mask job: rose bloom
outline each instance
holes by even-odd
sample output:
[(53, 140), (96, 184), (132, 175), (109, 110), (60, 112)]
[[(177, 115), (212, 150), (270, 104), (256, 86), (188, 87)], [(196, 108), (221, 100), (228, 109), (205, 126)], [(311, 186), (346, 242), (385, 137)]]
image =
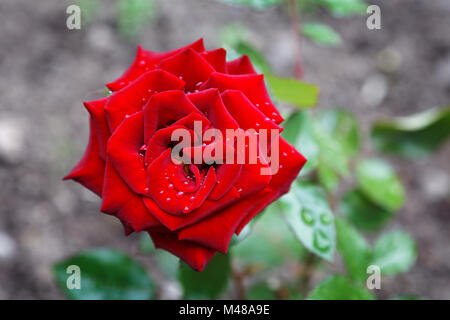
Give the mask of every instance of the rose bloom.
[[(287, 192), (306, 160), (302, 155), (283, 139), (279, 137), (279, 170), (274, 175), (261, 175), (261, 168), (271, 168), (261, 155), (257, 164), (241, 163), (212, 163), (190, 164), (172, 161), (171, 150), (174, 146), (171, 136), (175, 129), (185, 129), (193, 132), (194, 121), (201, 122), (203, 130), (214, 128), (225, 134), (226, 129), (282, 130), (278, 125), (284, 120), (271, 101), (265, 86), (263, 75), (256, 73), (249, 58), (245, 55), (235, 60), (226, 62), (226, 51), (222, 49), (206, 51), (201, 39), (192, 44), (173, 51), (160, 53), (138, 48), (135, 60), (120, 78), (106, 85), (113, 92), (110, 96), (84, 104), (90, 115), (90, 134), (88, 146), (81, 160), (64, 179), (73, 179), (102, 198), (101, 211), (116, 217), (123, 223), (126, 234), (142, 231), (148, 232), (156, 247), (164, 249), (179, 257), (196, 270), (201, 272), (217, 251), (226, 253), (233, 234), (239, 234), (246, 224), (271, 203)], [(233, 139), (225, 142), (223, 148), (236, 152), (237, 147)], [(204, 141), (202, 148), (215, 141)]]

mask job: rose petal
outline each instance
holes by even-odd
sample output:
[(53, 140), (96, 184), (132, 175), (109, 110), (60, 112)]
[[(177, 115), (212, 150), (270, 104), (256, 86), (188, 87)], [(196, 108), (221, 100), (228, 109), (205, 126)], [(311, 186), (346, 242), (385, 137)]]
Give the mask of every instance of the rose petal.
[(225, 49), (221, 48), (215, 50), (207, 51), (200, 53), (209, 63), (215, 70), (216, 72), (227, 73), (226, 51)]
[(109, 139), (107, 149), (107, 154), (112, 163), (117, 171), (123, 179), (134, 192), (140, 194), (144, 194), (146, 186), (146, 175), (145, 171), (144, 158), (140, 153), (140, 147), (144, 144), (143, 135), (143, 116), (142, 112), (139, 112), (126, 118)]
[(225, 138), (226, 129), (235, 130), (239, 128), (238, 124), (233, 118), (226, 108), (223, 102), (220, 94), (217, 89), (211, 89), (189, 94), (188, 97), (197, 108), (207, 116), (213, 127), (221, 131)]
[(105, 167), (105, 161), (100, 157), (99, 150), (99, 141), (96, 130), (94, 126), (92, 118), (90, 120), (90, 135), (88, 144), (83, 156), (76, 166), (71, 171), (68, 175), (63, 178), (63, 180), (71, 179), (79, 183), (96, 194), (101, 197), (103, 185), (103, 178)]
[(193, 50), (189, 48), (171, 57), (165, 59), (160, 62), (159, 67), (160, 68), (169, 72), (184, 80), (186, 84), (185, 89), (186, 92), (190, 92), (195, 90), (198, 83), (206, 81), (209, 77), (211, 73), (215, 71), (213, 67), (208, 62), (208, 61), (199, 54)]
[(84, 102), (84, 105), (90, 114), (92, 120), (97, 133), (98, 141), (99, 139), (99, 144), (100, 156), (105, 160), (106, 154), (106, 150), (107, 142), (111, 134), (107, 122), (104, 108), (108, 98), (106, 97), (94, 101)]
[(212, 249), (206, 248), (190, 241), (186, 241), (178, 240), (176, 234), (153, 232), (149, 232), (152, 239), (156, 248), (164, 249), (170, 252), (183, 260), (194, 269), (197, 271), (202, 271), (208, 263), (213, 257), (216, 252)]
[(163, 59), (174, 55), (188, 48), (190, 48), (197, 52), (201, 52), (205, 51), (203, 43), (203, 39), (200, 39), (195, 42), (185, 47), (180, 48), (172, 51), (166, 52), (153, 52), (149, 50), (142, 49), (142, 47), (138, 46), (137, 53), (134, 61), (130, 67), (126, 70), (124, 74), (116, 80), (106, 85), (111, 91), (117, 91), (121, 89), (136, 79), (144, 73), (151, 70), (155, 69), (157, 64)]
[(114, 167), (109, 160), (107, 160), (105, 173), (104, 184), (102, 196), (103, 201), (102, 204), (101, 211), (108, 214), (114, 215), (120, 219), (124, 224), (137, 232), (161, 225), (151, 214), (147, 209), (143, 202), (142, 197), (133, 192), (125, 183), (114, 168)]
[(187, 97), (184, 91), (174, 90), (172, 91), (167, 91), (155, 94), (151, 97), (144, 109), (144, 140), (148, 141), (155, 132), (157, 130), (172, 124), (178, 120), (192, 113), (202, 114)]
[(157, 92), (176, 89), (180, 89), (184, 87), (184, 82), (175, 76), (163, 70), (154, 70), (144, 74), (134, 81), (132, 85), (128, 86), (121, 90), (111, 95), (106, 103), (105, 110), (110, 130), (112, 133), (118, 127), (126, 115), (130, 115), (142, 110), (150, 97)]
[(195, 224), (185, 228), (179, 231), (178, 236), (179, 240), (189, 240), (223, 253), (227, 253), (228, 247), (231, 239), (233, 235), (243, 219), (255, 208), (257, 208), (261, 198), (263, 198), (270, 191), (265, 191), (243, 199), (231, 206), (225, 208), (219, 212)]
[(225, 74), (215, 72), (217, 73), (212, 73), (208, 81), (200, 86), (200, 90), (204, 90), (208, 88), (217, 88), (222, 92), (226, 90), (241, 90), (253, 104), (258, 107), (268, 117), (275, 120), (273, 121), (277, 124), (281, 123), (284, 120), (279, 113), (273, 104), (268, 94), (264, 81), (264, 76), (259, 74), (233, 75)]
[[(256, 74), (256, 72), (252, 64), (250, 58), (246, 55), (244, 55), (234, 60), (227, 62), (227, 70), (229, 74), (241, 75), (242, 74)], [(219, 72), (221, 71), (216, 70)]]

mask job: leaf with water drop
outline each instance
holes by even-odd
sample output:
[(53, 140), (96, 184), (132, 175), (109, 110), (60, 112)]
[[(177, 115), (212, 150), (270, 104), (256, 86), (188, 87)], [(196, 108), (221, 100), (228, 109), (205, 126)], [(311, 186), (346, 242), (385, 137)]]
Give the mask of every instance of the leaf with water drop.
[(291, 187), (291, 191), (280, 199), (280, 203), (283, 209), (284, 215), (289, 226), (298, 240), (309, 250), (325, 260), (332, 261), (335, 247), (335, 231), (334, 218), (324, 193), (322, 189), (315, 185), (304, 183), (301, 184), (294, 182)]

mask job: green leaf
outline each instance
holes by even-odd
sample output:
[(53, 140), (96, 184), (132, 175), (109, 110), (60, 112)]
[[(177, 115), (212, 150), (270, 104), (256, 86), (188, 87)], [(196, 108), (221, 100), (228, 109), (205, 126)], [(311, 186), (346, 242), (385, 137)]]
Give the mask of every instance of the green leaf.
[(308, 160), (301, 172), (300, 175), (302, 175), (317, 167), (319, 159), (319, 153), (320, 151), (319, 146), (315, 140), (314, 131), (313, 119), (309, 113), (305, 111), (300, 111), (292, 114), (284, 123), (284, 130), (281, 135), (290, 143), (296, 147), (306, 158)]
[[(58, 263), (53, 266), (53, 272), (57, 283), (66, 296), (71, 299), (82, 300), (126, 299), (154, 299), (155, 287), (142, 265), (125, 254), (109, 249), (97, 249), (81, 253)], [(71, 274), (66, 273), (67, 268), (72, 265), (79, 266), (81, 273), (81, 288), (69, 290), (66, 285), (67, 281)]]
[(450, 137), (450, 107), (439, 109), (432, 109), (410, 116), (391, 119), (376, 122), (372, 129), (372, 136), (375, 146), (380, 150), (384, 152), (398, 154), (407, 157), (413, 158), (426, 156), (435, 151)]
[(329, 10), (334, 16), (341, 17), (355, 15), (361, 15), (365, 14), (368, 5), (362, 0), (317, 0), (320, 4)]
[(332, 45), (336, 45), (342, 42), (340, 35), (333, 29), (327, 25), (321, 23), (314, 22), (302, 23), (302, 32), (305, 37), (309, 38), (315, 42), (319, 44)]
[(234, 5), (248, 6), (255, 9), (263, 10), (273, 6), (281, 3), (284, 0), (218, 0), (227, 4)]
[(348, 157), (354, 156), (359, 151), (360, 145), (360, 136), (358, 123), (354, 115), (345, 109), (328, 109), (320, 112), (317, 116), (317, 122), (321, 124), (321, 129), (325, 131), (341, 144), (343, 150)]
[(257, 216), (257, 221), (253, 222), (252, 233), (242, 241), (234, 245), (231, 249), (234, 259), (240, 263), (260, 269), (274, 268), (282, 265), (290, 260), (301, 260), (305, 254), (305, 250), (294, 236), (289, 230), (276, 202), (265, 209), (265, 211)]
[(126, 37), (131, 38), (136, 36), (140, 31), (144, 25), (152, 21), (154, 17), (155, 13), (155, 5), (154, 0), (118, 0), (117, 4), (118, 18), (118, 26), (120, 34)]
[(320, 257), (332, 262), (335, 246), (335, 233), (334, 218), (323, 191), (320, 187), (310, 184), (299, 184), (294, 182), (291, 187), (291, 192), (279, 199), (287, 222), (296, 237), (306, 248)]
[(405, 198), (405, 192), (402, 184), (390, 164), (380, 159), (374, 158), (370, 158), (364, 160), (359, 163), (356, 170), (356, 174), (360, 189), (369, 199), (387, 210), (394, 211), (398, 210), (403, 206)]
[(382, 275), (393, 275), (408, 271), (416, 261), (417, 257), (417, 251), (415, 242), (409, 235), (402, 231), (393, 231), (384, 235), (377, 240), (374, 246), (374, 255), (372, 263), (380, 267)]
[(272, 94), (278, 99), (285, 102), (296, 106), (302, 108), (314, 107), (317, 103), (319, 93), (319, 89), (317, 86), (307, 83), (291, 78), (284, 78), (273, 76), (269, 74), (265, 74), (265, 78), (270, 86)]
[(335, 275), (320, 283), (312, 292), (308, 299), (313, 300), (374, 300), (374, 296), (365, 289), (355, 285), (351, 283), (348, 279), (343, 276), (339, 275)]
[(394, 212), (386, 210), (372, 202), (357, 189), (355, 189), (350, 191), (342, 198), (338, 208), (338, 212), (343, 215), (356, 227), (362, 230), (369, 231), (375, 231), (381, 228), (394, 216)]
[(273, 300), (277, 299), (276, 294), (273, 290), (269, 288), (267, 282), (261, 282), (249, 287), (249, 288), (247, 292), (247, 298), (250, 300)]
[(338, 218), (336, 219), (337, 239), (337, 247), (343, 259), (351, 278), (359, 282), (364, 282), (367, 277), (367, 267), (370, 263), (371, 259), (371, 249), (363, 237), (351, 226), (343, 220)]
[(185, 263), (181, 263), (179, 270), (178, 278), (183, 288), (185, 298), (190, 299), (211, 299), (218, 298), (223, 293), (227, 286), (230, 274), (230, 255), (226, 255), (219, 253), (217, 253), (202, 272), (195, 271)]
[(322, 160), (323, 161), (319, 161), (318, 169), (317, 171), (319, 183), (324, 187), (327, 192), (332, 193), (338, 188), (339, 184), (339, 177), (331, 167), (329, 166)]
[(319, 160), (337, 173), (344, 176), (349, 174), (348, 163), (349, 158), (346, 153), (344, 148), (340, 141), (334, 136), (328, 133), (324, 126), (320, 122), (317, 121), (313, 122), (314, 128), (314, 136), (320, 150), (319, 156)]

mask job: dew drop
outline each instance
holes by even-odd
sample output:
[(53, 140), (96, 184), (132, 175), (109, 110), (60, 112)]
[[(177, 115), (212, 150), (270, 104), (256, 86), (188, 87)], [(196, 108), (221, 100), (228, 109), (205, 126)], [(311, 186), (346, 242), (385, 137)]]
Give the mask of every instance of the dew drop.
[(189, 211), (189, 207), (187, 206), (186, 205), (183, 209), (183, 212), (186, 213)]
[(241, 189), (240, 187), (237, 191), (238, 193), (239, 191), (239, 193), (243, 191), (242, 187)]
[(204, 83), (201, 81), (199, 82), (194, 86), (198, 87), (202, 85)]
[(183, 198), (184, 194), (184, 192), (182, 191), (178, 191), (180, 192), (176, 193), (176, 198), (179, 199)]
[(195, 199), (194, 195), (193, 197), (192, 195), (189, 199), (192, 201)]
[(170, 196), (169, 198), (168, 196), (166, 199), (167, 202), (170, 202), (171, 200)]
[(255, 105), (256, 107), (260, 107), (260, 104), (256, 103)]
[(139, 61), (138, 65), (141, 67), (144, 67), (146, 65), (146, 61), (144, 60), (140, 60), (142, 61)]
[(173, 190), (174, 189), (174, 185), (173, 184), (169, 184), (167, 188), (169, 189), (167, 190)]
[(266, 122), (270, 122), (272, 120), (268, 117), (265, 117), (264, 121)]
[(158, 193), (163, 194), (164, 194), (164, 190), (162, 190)]
[(255, 123), (255, 126), (258, 127), (261, 125), (259, 123)]
[(320, 219), (321, 223), (325, 225), (330, 225), (332, 221), (332, 217), (328, 214), (324, 213), (322, 215), (321, 213)]
[(315, 229), (314, 231), (313, 238), (313, 244), (316, 249), (322, 252), (325, 252), (329, 250), (331, 246), (331, 242), (328, 236), (323, 230), (319, 229)]
[(188, 185), (189, 182), (188, 181), (184, 181), (183, 183), (184, 185)]
[(283, 152), (282, 155), (286, 157), (287, 156), (289, 155), (285, 152)]
[(304, 223), (311, 226), (314, 225), (315, 221), (314, 215), (309, 211), (305, 209), (301, 211), (301, 217)]
[(273, 111), (272, 116), (277, 116), (278, 115), (275, 111), (274, 113)]
[(265, 105), (269, 106), (270, 104), (270, 103), (266, 101), (265, 104)]
[(148, 193), (149, 189), (147, 186), (144, 190), (145, 193)]

